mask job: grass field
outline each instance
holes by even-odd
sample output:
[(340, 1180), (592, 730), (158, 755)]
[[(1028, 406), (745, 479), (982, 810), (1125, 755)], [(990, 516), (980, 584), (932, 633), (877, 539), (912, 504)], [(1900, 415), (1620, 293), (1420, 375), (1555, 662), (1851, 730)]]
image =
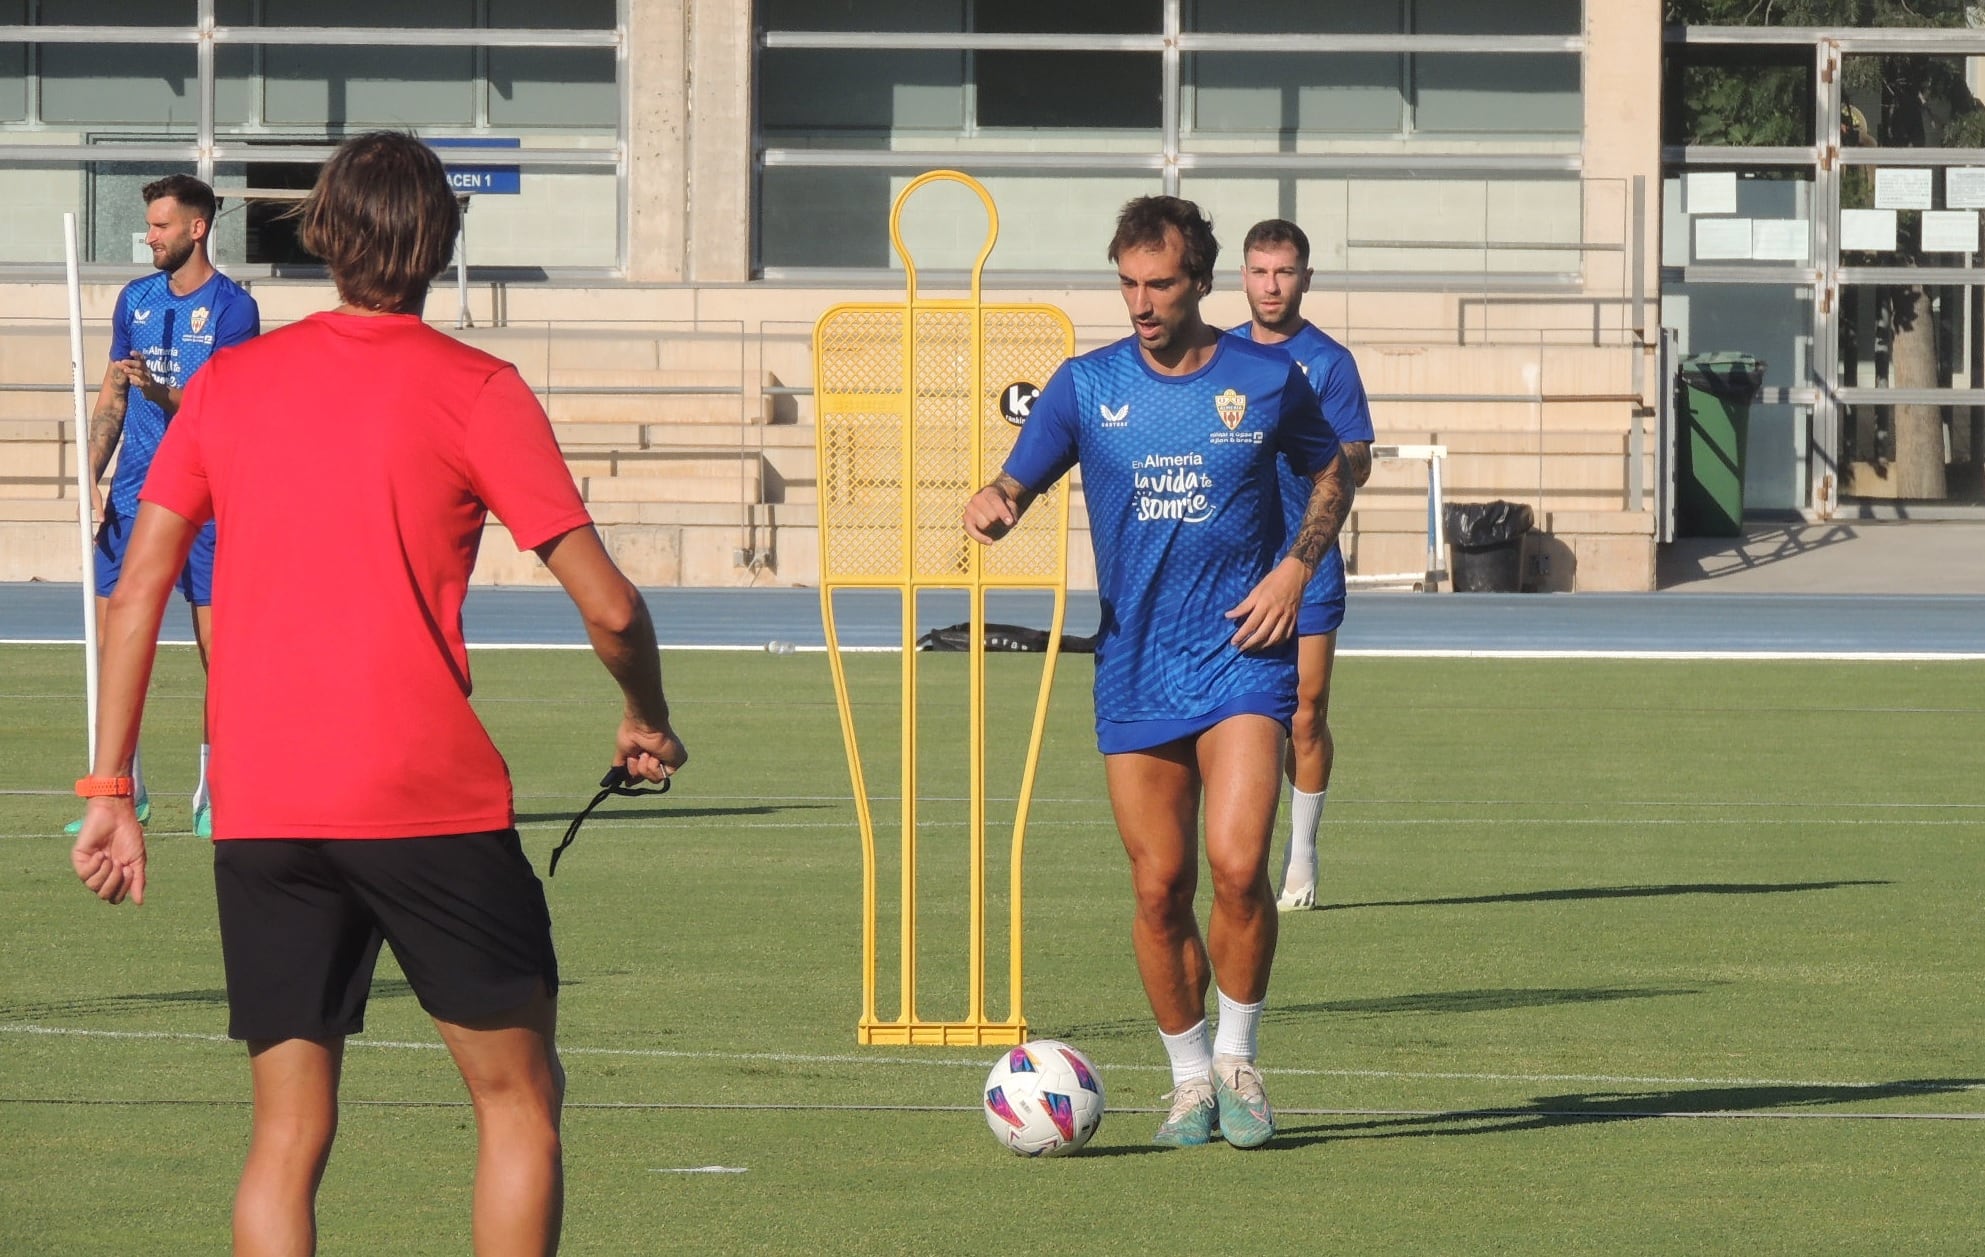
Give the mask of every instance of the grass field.
[[(1333, 712), (1340, 752), (1325, 834), (1324, 910), (1285, 919), (1262, 1051), (1284, 1132), (1262, 1152), (1149, 1148), (1167, 1078), (1127, 949), (1127, 882), (1089, 733), (1088, 662), (1072, 659), (1059, 683), (1026, 860), (1028, 1017), (1036, 1034), (1071, 1039), (1100, 1063), (1112, 1109), (1090, 1150), (1066, 1161), (1021, 1161), (994, 1146), (976, 1105), (990, 1050), (857, 1048), (860, 848), (823, 657), (676, 652), (667, 659), (669, 689), (694, 761), (666, 800), (607, 803), (549, 883), (565, 978), (561, 1033), (569, 1072), (567, 1253), (738, 1253), (1977, 1253), (1985, 1230), (1985, 784), (1985, 665), (1345, 660)], [(9, 646), (0, 656), (0, 1253), (220, 1252), (247, 1127), (245, 1053), (228, 1041), (206, 845), (185, 834), (200, 682), (190, 650), (164, 650), (145, 747), (157, 805), (149, 901), (142, 910), (98, 906), (72, 881), (60, 836), (82, 755), (77, 649)], [(465, 1252), (471, 1125), (452, 1068), (389, 959), (347, 1066), (343, 1131), (321, 1199), (326, 1254)], [(589, 656), (479, 652), (477, 704), (513, 767), (526, 846), (540, 864), (603, 768), (615, 696)], [(954, 997), (962, 808), (940, 800), (925, 808), (926, 1009)], [(875, 790), (893, 794), (893, 659), (855, 660)], [(1008, 795), (1035, 664), (995, 658), (994, 794)], [(958, 708), (956, 658), (931, 660), (931, 728)], [(956, 778), (935, 770), (921, 792), (956, 799)], [(296, 754), (307, 771), (310, 731), (301, 713)]]

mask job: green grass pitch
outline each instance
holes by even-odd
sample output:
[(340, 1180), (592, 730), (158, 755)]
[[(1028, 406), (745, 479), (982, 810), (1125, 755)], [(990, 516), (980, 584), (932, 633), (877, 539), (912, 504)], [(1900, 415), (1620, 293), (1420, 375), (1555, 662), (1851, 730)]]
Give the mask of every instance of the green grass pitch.
[[(1285, 918), (1262, 1049), (1284, 1132), (1264, 1151), (1148, 1148), (1167, 1078), (1128, 951), (1128, 882), (1090, 737), (1089, 662), (1069, 659), (1058, 684), (1026, 857), (1026, 1014), (1036, 1035), (1071, 1039), (1100, 1064), (1112, 1112), (1083, 1156), (1031, 1163), (1001, 1152), (983, 1126), (976, 1093), (994, 1050), (858, 1048), (859, 844), (828, 672), (822, 656), (671, 652), (667, 680), (694, 761), (668, 798), (604, 804), (549, 884), (565, 976), (561, 1036), (570, 1075), (567, 1253), (960, 1253), (1971, 1253), (1985, 1232), (1985, 841), (1985, 665), (1343, 659), (1332, 714), (1340, 751), (1324, 835), (1323, 911)], [(60, 831), (83, 756), (78, 648), (1, 647), (0, 665), (0, 1254), (220, 1252), (247, 1127), (245, 1053), (228, 1041), (206, 845), (186, 834), (200, 685), (190, 650), (163, 650), (145, 743), (156, 802), (150, 901), (142, 910), (99, 906), (72, 880)], [(347, 1061), (345, 1118), (319, 1214), (326, 1254), (465, 1252), (472, 1128), (457, 1078), (390, 960)], [(477, 652), (478, 706), (513, 768), (526, 845), (540, 865), (604, 767), (617, 695), (587, 654)], [(961, 659), (927, 657), (920, 995), (926, 1013), (957, 1015), (962, 967)], [(852, 660), (883, 845), (883, 903), (894, 900), (896, 659)], [(992, 659), (994, 818), (1009, 814), (1038, 661)], [(994, 860), (992, 1010), (1003, 1014), (1003, 861)], [(308, 713), (298, 714), (296, 790), (311, 791)], [(895, 1010), (894, 963), (885, 955), (884, 1014)]]

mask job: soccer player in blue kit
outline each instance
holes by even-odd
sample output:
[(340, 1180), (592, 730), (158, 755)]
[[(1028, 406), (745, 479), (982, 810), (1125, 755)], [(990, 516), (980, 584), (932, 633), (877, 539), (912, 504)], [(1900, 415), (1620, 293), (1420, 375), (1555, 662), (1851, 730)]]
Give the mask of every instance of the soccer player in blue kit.
[[(1219, 250), (1210, 225), (1191, 202), (1159, 195), (1126, 204), (1109, 248), (1135, 335), (1064, 363), (1038, 395), (1004, 470), (966, 504), (963, 524), (972, 538), (990, 545), (1012, 528), (1037, 495), (1079, 463), (1089, 509), (1102, 609), (1096, 656), (1097, 731), (1112, 808), (1132, 869), (1134, 956), (1172, 1067), (1171, 1109), (1153, 1141), (1174, 1146), (1208, 1144), (1216, 1130), (1233, 1147), (1257, 1147), (1272, 1137), (1275, 1122), (1254, 1056), (1278, 930), (1267, 867), (1287, 725), (1296, 705), (1295, 633), (1302, 592), (1347, 517), (1353, 490), (1333, 436), (1301, 374), (1284, 353), (1219, 333), (1199, 315)], [(1276, 479), (1279, 461), (1312, 480), (1308, 510), (1292, 542), (1286, 543)], [(1215, 900), (1204, 941), (1194, 915), (1201, 807)], [(1209, 1040), (1205, 995), (1218, 980), (1218, 1037)]]
[[(121, 443), (122, 448), (95, 542), (96, 615), (101, 628), (108, 600), (117, 585), (138, 502), (153, 457), (194, 373), (218, 350), (259, 334), (259, 310), (252, 296), (212, 266), (207, 246), (218, 205), (209, 185), (188, 175), (172, 175), (145, 185), (147, 235), (156, 272), (127, 284), (115, 302), (110, 359), (88, 432), (92, 491)], [(211, 598), (215, 529), (211, 521), (200, 530), (177, 586), (193, 607), (196, 639), (204, 668), (211, 640)], [(193, 830), (200, 836), (211, 837), (211, 805), (207, 784), (208, 749), (203, 732), (199, 778), (193, 801)], [(149, 820), (149, 804), (136, 758), (132, 773), (140, 822)], [(67, 827), (77, 833), (80, 820)]]
[[(1231, 333), (1284, 350), (1301, 368), (1338, 440), (1355, 486), (1362, 488), (1371, 474), (1374, 432), (1367, 396), (1351, 352), (1301, 316), (1302, 299), (1311, 281), (1308, 238), (1296, 224), (1278, 218), (1257, 223), (1244, 238), (1242, 278), (1252, 318)], [(1335, 746), (1327, 722), (1337, 631), (1344, 617), (1346, 598), (1345, 564), (1340, 549), (1332, 545), (1305, 591), (1298, 626), (1299, 702), (1292, 722), (1287, 767), (1291, 788), (1291, 840), (1284, 854), (1278, 910), (1300, 910), (1314, 908), (1317, 877), (1316, 841), (1332, 771)], [(1310, 491), (1308, 482), (1284, 469), (1281, 476), (1284, 513), (1292, 536), (1304, 514)]]

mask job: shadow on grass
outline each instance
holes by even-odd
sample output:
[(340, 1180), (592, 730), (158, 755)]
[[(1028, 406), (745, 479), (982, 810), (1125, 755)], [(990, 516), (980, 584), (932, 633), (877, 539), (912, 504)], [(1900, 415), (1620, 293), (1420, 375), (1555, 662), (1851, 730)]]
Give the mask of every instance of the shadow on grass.
[(1965, 1092), (1985, 1085), (1979, 1078), (1903, 1080), (1872, 1084), (1751, 1084), (1668, 1091), (1575, 1093), (1537, 1097), (1517, 1106), (1365, 1119), (1353, 1118), (1283, 1128), (1269, 1146), (1287, 1148), (1352, 1140), (1505, 1134), (1592, 1123), (1668, 1119), (1678, 1115), (1765, 1114), (1807, 1111), (1834, 1105)]
[(1321, 1001), (1276, 1008), (1272, 1003), (1263, 1014), (1269, 1020), (1318, 1014), (1381, 1015), (1400, 1013), (1437, 1014), (1484, 1012), (1702, 994), (1701, 987), (1592, 987), (1584, 988), (1509, 988), (1417, 993), (1367, 999)]
[[(94, 996), (69, 1000), (0, 1005), (0, 1021), (34, 1023), (70, 1018), (138, 1013), (188, 1005), (226, 1007), (227, 998), (225, 989), (193, 990)], [(371, 987), (371, 999), (380, 999), (412, 996), (412, 989), (405, 979), (375, 980)]]
[(1447, 906), (1702, 895), (1755, 895), (1817, 891), (1860, 886), (1884, 886), (1894, 884), (1887, 880), (1858, 879), (1783, 883), (1698, 883), (1576, 888), (1396, 901), (1374, 901), (1323, 905), (1325, 911), (1392, 907)]
[[(626, 820), (701, 819), (776, 815), (784, 812), (823, 808), (823, 804), (805, 804), (770, 806), (760, 805), (729, 807), (700, 807), (665, 804), (640, 807), (615, 808), (608, 804), (604, 804), (588, 818), (588, 824), (601, 820)], [(579, 809), (577, 805), (570, 810), (544, 812), (516, 813), (517, 824), (551, 822), (570, 822)]]
[[(1702, 994), (1703, 987), (1590, 987), (1586, 988), (1509, 988), (1417, 993), (1378, 998), (1311, 1002), (1278, 1007), (1271, 1001), (1261, 1016), (1266, 1023), (1280, 1023), (1322, 1015), (1380, 1016), (1396, 1014), (1448, 1014), (1486, 1012)], [(1108, 1037), (1134, 1037), (1148, 1033), (1153, 1027), (1148, 1016), (1036, 1029), (1042, 1035), (1082, 1042)]]
[(1161, 1154), (1175, 1151), (1169, 1148), (1152, 1144), (1098, 1145), (1092, 1143), (1084, 1147), (1077, 1155), (1084, 1161), (1099, 1158)]

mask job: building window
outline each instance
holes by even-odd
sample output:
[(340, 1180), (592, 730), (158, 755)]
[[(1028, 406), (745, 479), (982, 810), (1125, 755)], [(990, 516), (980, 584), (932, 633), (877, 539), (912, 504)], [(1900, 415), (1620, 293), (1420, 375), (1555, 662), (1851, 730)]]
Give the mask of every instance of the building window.
[[(1122, 200), (1164, 190), (1205, 199), (1228, 220), (1309, 213), (1321, 268), (1346, 272), (1571, 276), (1580, 272), (1581, 0), (1486, 6), (1469, 0), (1242, 0), (771, 0), (759, 7), (757, 262), (763, 276), (900, 266), (887, 239), (892, 198), (922, 170), (948, 165), (978, 176), (999, 199), (1003, 232), (989, 265), (1008, 272), (1086, 271)], [(934, 266), (968, 265), (982, 237), (965, 231)], [(1443, 228), (1397, 227), (1448, 205)], [(1442, 180), (1420, 197), (1408, 172)]]
[[(130, 5), (116, 0), (0, 0), (0, 24), (25, 27), (35, 36), (0, 45), (0, 208), (18, 218), (78, 212), (86, 261), (124, 266), (133, 259), (131, 235), (144, 229), (138, 189), (150, 179), (175, 170), (207, 177), (225, 197), (213, 239), (217, 260), (234, 267), (312, 265), (296, 245), (283, 202), (253, 200), (244, 193), (309, 188), (325, 154), (344, 136), (373, 127), (408, 128), (440, 146), (451, 169), (491, 171), (472, 192), (465, 250), (471, 266), (534, 272), (556, 269), (611, 272), (623, 266), (622, 117), (617, 0), (573, 0), (554, 6), (507, 0), (345, 0), (323, 38), (324, 10), (299, 0), (212, 0), (216, 32), (201, 32), (195, 0)], [(0, 264), (60, 262), (57, 232), (23, 232), (0, 241)], [(214, 39), (211, 81), (201, 79), (199, 41)], [(157, 38), (132, 42), (135, 25)]]

